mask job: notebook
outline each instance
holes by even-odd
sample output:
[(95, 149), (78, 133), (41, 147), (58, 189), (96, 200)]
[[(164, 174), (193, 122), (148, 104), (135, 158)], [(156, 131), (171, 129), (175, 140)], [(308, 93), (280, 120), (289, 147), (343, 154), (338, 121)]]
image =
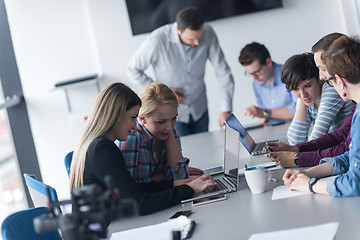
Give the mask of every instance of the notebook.
[[(239, 132), (229, 126), (225, 126), (225, 135), (224, 158), (224, 163), (223, 170), (220, 175), (216, 170), (217, 175), (212, 177), (217, 184), (217, 187), (210, 187), (206, 189), (201, 193), (194, 196), (193, 198), (182, 200), (181, 203), (183, 203), (205, 198), (224, 194), (236, 191), (237, 187), (239, 174), (238, 175), (239, 161)], [(211, 169), (204, 172), (213, 172)]]
[(264, 154), (267, 153), (263, 151), (263, 150), (266, 144), (264, 143), (268, 142), (272, 142), (277, 141), (279, 140), (271, 140), (264, 142), (256, 143), (245, 128), (243, 126), (235, 116), (232, 112), (231, 114), (226, 120), (226, 124), (232, 128), (237, 130), (240, 134), (239, 138), (241, 143), (242, 143), (246, 150), (253, 156)]

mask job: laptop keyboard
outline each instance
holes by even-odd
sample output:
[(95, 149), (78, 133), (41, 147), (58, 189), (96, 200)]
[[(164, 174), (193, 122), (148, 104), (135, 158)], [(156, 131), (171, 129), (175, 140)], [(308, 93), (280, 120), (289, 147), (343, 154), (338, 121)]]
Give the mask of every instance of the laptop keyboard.
[(219, 191), (227, 188), (222, 182), (220, 179), (216, 179), (213, 181), (217, 184), (215, 186), (211, 186), (207, 187), (204, 191), (203, 189), (203, 193), (206, 193), (204, 194), (209, 193)]
[(231, 183), (235, 186), (237, 186), (237, 178), (236, 180), (232, 178), (228, 178), (226, 179), (230, 180)]

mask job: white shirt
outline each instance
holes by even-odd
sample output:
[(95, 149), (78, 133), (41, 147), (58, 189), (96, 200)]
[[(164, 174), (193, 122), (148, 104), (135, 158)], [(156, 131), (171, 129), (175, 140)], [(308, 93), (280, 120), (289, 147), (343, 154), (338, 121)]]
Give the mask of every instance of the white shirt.
[[(184, 103), (179, 104), (179, 112), (178, 121), (188, 123), (191, 114), (195, 121), (199, 119), (207, 109), (207, 104), (206, 89), (204, 79), (206, 61), (209, 59), (215, 71), (216, 76), (221, 87), (222, 91), (218, 91), (221, 96), (221, 112), (232, 111), (232, 103), (234, 87), (234, 81), (229, 67), (226, 62), (215, 33), (211, 26), (204, 24), (204, 32), (198, 47), (191, 47), (181, 42), (176, 29), (176, 23), (166, 25), (155, 30), (149, 35), (129, 62), (127, 72), (130, 79), (139, 83), (145, 86), (153, 82), (160, 82), (165, 84), (171, 88), (183, 88), (185, 91)], [(155, 75), (155, 79), (149, 78), (144, 72), (151, 64)]]

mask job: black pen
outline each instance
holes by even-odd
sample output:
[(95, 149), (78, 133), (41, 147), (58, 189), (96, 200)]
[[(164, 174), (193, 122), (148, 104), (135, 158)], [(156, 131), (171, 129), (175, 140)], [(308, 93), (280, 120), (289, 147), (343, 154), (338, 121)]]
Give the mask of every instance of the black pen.
[(196, 222), (195, 221), (191, 221), (191, 224), (190, 229), (187, 234), (185, 238), (183, 239), (190, 239), (192, 235), (196, 225)]

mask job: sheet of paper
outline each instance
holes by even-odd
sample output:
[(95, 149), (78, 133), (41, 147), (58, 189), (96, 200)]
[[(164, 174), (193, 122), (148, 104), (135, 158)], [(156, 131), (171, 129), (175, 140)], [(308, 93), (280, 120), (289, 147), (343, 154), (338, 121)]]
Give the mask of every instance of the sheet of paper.
[(249, 240), (290, 240), (288, 239), (295, 240), (313, 239), (320, 240), (333, 240), (337, 231), (339, 224), (338, 222), (331, 222), (331, 223), (301, 228), (292, 229), (280, 231), (270, 232), (266, 233), (254, 234), (250, 236)]
[(158, 240), (172, 240), (172, 231), (181, 231), (182, 240), (186, 235), (190, 228), (191, 224), (191, 220), (185, 216), (181, 216), (175, 219), (171, 219), (165, 222), (159, 224), (142, 227), (128, 230), (115, 233), (114, 232), (109, 240), (141, 240), (146, 239), (153, 240), (151, 239)]
[(303, 192), (295, 191), (291, 191), (287, 186), (283, 185), (284, 186), (279, 186), (273, 189), (273, 191), (272, 200), (276, 200), (286, 198), (292, 197), (299, 196), (307, 194), (312, 194), (309, 192)]
[[(307, 194), (311, 194), (312, 193), (308, 193), (296, 191), (291, 191), (287, 186), (283, 185), (284, 186), (280, 186), (274, 189), (273, 190), (272, 200), (276, 200), (286, 198), (292, 197), (299, 196)], [(331, 177), (321, 178), (324, 180), (328, 180), (333, 179), (339, 176), (329, 176)]]

